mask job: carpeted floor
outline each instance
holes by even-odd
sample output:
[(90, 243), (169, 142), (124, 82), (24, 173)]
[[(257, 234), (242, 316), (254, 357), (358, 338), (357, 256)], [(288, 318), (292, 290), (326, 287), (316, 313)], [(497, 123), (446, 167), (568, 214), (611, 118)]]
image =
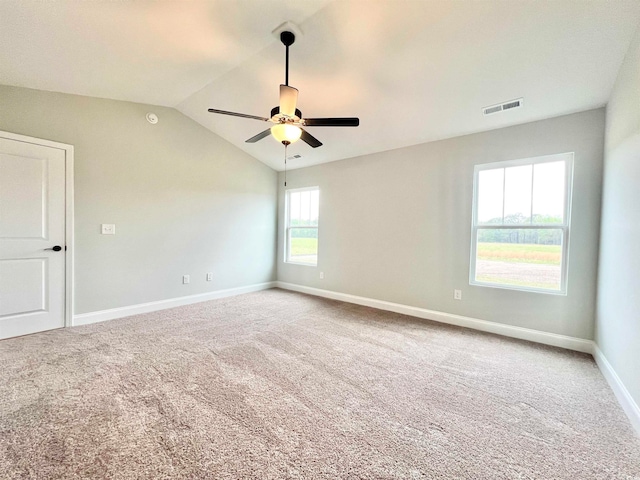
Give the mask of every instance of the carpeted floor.
[(279, 290), (270, 290), (76, 328), (53, 331), (0, 342), (0, 478), (55, 479), (59, 478), (160, 479), (401, 478), (536, 479), (640, 479), (640, 442), (590, 356), (420, 320), (396, 314)]

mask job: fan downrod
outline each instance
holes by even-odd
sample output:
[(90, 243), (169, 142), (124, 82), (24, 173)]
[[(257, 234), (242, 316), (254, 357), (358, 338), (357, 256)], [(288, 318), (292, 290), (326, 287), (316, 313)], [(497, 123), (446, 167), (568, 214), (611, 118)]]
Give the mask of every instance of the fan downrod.
[(288, 86), (289, 84), (289, 47), (293, 44), (295, 40), (295, 36), (293, 32), (289, 31), (283, 31), (280, 35), (281, 42), (285, 45), (286, 49), (285, 60), (285, 85)]

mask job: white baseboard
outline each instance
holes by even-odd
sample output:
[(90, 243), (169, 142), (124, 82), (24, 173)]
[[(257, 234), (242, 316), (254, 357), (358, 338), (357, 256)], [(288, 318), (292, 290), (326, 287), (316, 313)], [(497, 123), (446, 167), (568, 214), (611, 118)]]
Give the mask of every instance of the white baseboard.
[(600, 370), (613, 391), (618, 401), (630, 420), (632, 425), (640, 436), (640, 408), (634, 400), (619, 377), (598, 346), (594, 344), (594, 358)]
[(73, 326), (78, 326), (120, 318), (138, 314), (146, 313), (196, 303), (227, 297), (247, 293), (274, 288), (277, 282), (267, 282), (263, 283), (193, 295), (151, 302), (123, 307), (74, 315), (73, 320)]
[(468, 317), (379, 300), (294, 284), (279, 281), (275, 283), (280, 288), (365, 306), (435, 321), (515, 338), (592, 354), (594, 345), (593, 341), (514, 326)]

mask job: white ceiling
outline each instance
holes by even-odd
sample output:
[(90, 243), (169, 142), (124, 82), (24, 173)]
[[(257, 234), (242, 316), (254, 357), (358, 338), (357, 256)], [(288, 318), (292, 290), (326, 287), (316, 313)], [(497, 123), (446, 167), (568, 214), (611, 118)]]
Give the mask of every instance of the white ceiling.
[[(289, 155), (300, 154), (303, 158), (287, 163), (290, 169), (541, 119), (605, 105), (632, 36), (640, 22), (639, 0), (486, 0), (482, 1), (336, 0), (98, 1), (60, 0), (53, 2), (7, 0), (0, 2), (0, 84), (172, 106), (271, 167), (282, 170), (284, 148), (270, 137), (251, 145), (243, 141), (268, 127), (268, 123), (207, 113), (207, 107), (266, 116), (278, 102), (278, 85), (284, 82), (284, 48), (270, 32), (287, 19), (299, 25), (304, 35), (291, 47), (290, 84), (300, 89), (298, 106), (306, 117), (360, 116), (360, 128), (309, 127), (309, 131), (325, 144), (316, 150), (299, 141), (289, 148)], [(524, 108), (484, 118), (480, 108), (524, 96)]]

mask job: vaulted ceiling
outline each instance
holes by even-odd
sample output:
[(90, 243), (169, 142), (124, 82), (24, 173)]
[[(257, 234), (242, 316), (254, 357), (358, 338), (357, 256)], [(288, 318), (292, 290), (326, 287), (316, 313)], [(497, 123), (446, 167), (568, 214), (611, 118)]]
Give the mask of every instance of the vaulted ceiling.
[[(174, 107), (256, 158), (280, 171), (283, 166), (283, 147), (272, 137), (250, 145), (243, 141), (267, 127), (263, 122), (209, 114), (208, 107), (266, 116), (278, 102), (278, 85), (284, 82), (284, 47), (271, 32), (283, 22), (292, 20), (303, 32), (291, 48), (290, 84), (300, 89), (298, 105), (306, 117), (360, 116), (359, 128), (308, 127), (325, 145), (315, 150), (300, 141), (290, 147), (289, 154), (303, 156), (288, 163), (291, 169), (580, 111), (605, 105), (631, 39), (640, 22), (640, 3), (636, 0), (486, 0), (482, 1), (338, 0), (98, 1), (85, 2), (65, 0), (53, 2), (6, 0), (0, 3), (0, 84), (124, 100)], [(482, 107), (522, 97), (525, 107), (489, 116), (482, 115)]]

